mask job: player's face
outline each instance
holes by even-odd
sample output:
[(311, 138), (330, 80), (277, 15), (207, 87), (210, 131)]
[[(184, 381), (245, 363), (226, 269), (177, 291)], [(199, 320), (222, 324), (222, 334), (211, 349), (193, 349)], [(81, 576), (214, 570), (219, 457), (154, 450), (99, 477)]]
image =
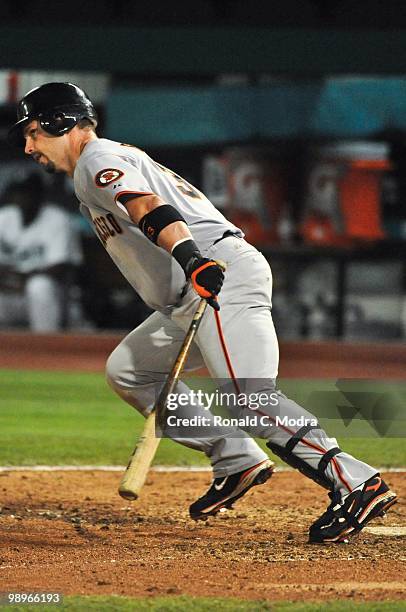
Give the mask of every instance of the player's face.
[(37, 120), (32, 120), (24, 130), (24, 136), (26, 140), (25, 153), (31, 156), (35, 161), (43, 166), (46, 171), (52, 173), (60, 171), (67, 171), (66, 154), (66, 148), (67, 144), (64, 136), (59, 137), (53, 136), (44, 131)]

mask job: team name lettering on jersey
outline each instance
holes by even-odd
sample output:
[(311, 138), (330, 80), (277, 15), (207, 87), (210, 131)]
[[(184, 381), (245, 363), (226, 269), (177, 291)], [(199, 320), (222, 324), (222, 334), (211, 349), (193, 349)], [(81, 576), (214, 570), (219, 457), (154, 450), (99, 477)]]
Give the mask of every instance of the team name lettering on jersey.
[(109, 213), (104, 216), (93, 217), (92, 221), (95, 227), (97, 233), (103, 245), (106, 246), (108, 239), (115, 236), (117, 234), (121, 234), (123, 231), (117, 220), (115, 218), (112, 213)]

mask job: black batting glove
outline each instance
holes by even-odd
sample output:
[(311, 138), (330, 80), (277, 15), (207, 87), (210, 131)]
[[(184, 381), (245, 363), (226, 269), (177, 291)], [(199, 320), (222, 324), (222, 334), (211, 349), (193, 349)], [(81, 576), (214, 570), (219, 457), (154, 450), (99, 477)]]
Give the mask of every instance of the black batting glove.
[(206, 299), (211, 306), (217, 310), (221, 310), (216, 297), (220, 291), (224, 280), (224, 276), (225, 264), (203, 257), (200, 252), (196, 244), (192, 239), (181, 241), (172, 250), (172, 254), (184, 270), (186, 278), (191, 280), (193, 287), (199, 296)]
[(222, 287), (224, 280), (224, 269), (219, 263), (213, 260), (199, 256), (195, 256), (189, 261), (185, 271), (187, 277), (191, 280), (193, 288), (199, 296), (208, 300), (208, 303), (215, 309), (219, 311), (220, 307), (216, 299)]

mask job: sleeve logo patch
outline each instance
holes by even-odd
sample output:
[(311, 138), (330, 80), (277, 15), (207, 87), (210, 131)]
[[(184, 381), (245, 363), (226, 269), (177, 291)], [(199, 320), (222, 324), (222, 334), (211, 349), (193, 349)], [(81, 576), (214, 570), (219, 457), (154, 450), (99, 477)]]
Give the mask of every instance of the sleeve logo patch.
[(120, 170), (112, 168), (108, 168), (100, 171), (96, 174), (95, 178), (95, 182), (98, 187), (105, 187), (115, 181), (122, 177), (125, 174)]

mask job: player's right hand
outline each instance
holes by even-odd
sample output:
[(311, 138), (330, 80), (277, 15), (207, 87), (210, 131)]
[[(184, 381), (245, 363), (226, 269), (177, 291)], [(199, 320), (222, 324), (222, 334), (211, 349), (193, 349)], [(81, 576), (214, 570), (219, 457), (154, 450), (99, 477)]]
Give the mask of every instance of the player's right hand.
[(224, 270), (222, 266), (214, 260), (201, 257), (194, 257), (192, 261), (188, 264), (187, 275), (191, 280), (193, 287), (199, 296), (207, 299), (210, 305), (217, 310), (220, 308), (216, 299), (215, 299), (222, 287), (224, 279)]

